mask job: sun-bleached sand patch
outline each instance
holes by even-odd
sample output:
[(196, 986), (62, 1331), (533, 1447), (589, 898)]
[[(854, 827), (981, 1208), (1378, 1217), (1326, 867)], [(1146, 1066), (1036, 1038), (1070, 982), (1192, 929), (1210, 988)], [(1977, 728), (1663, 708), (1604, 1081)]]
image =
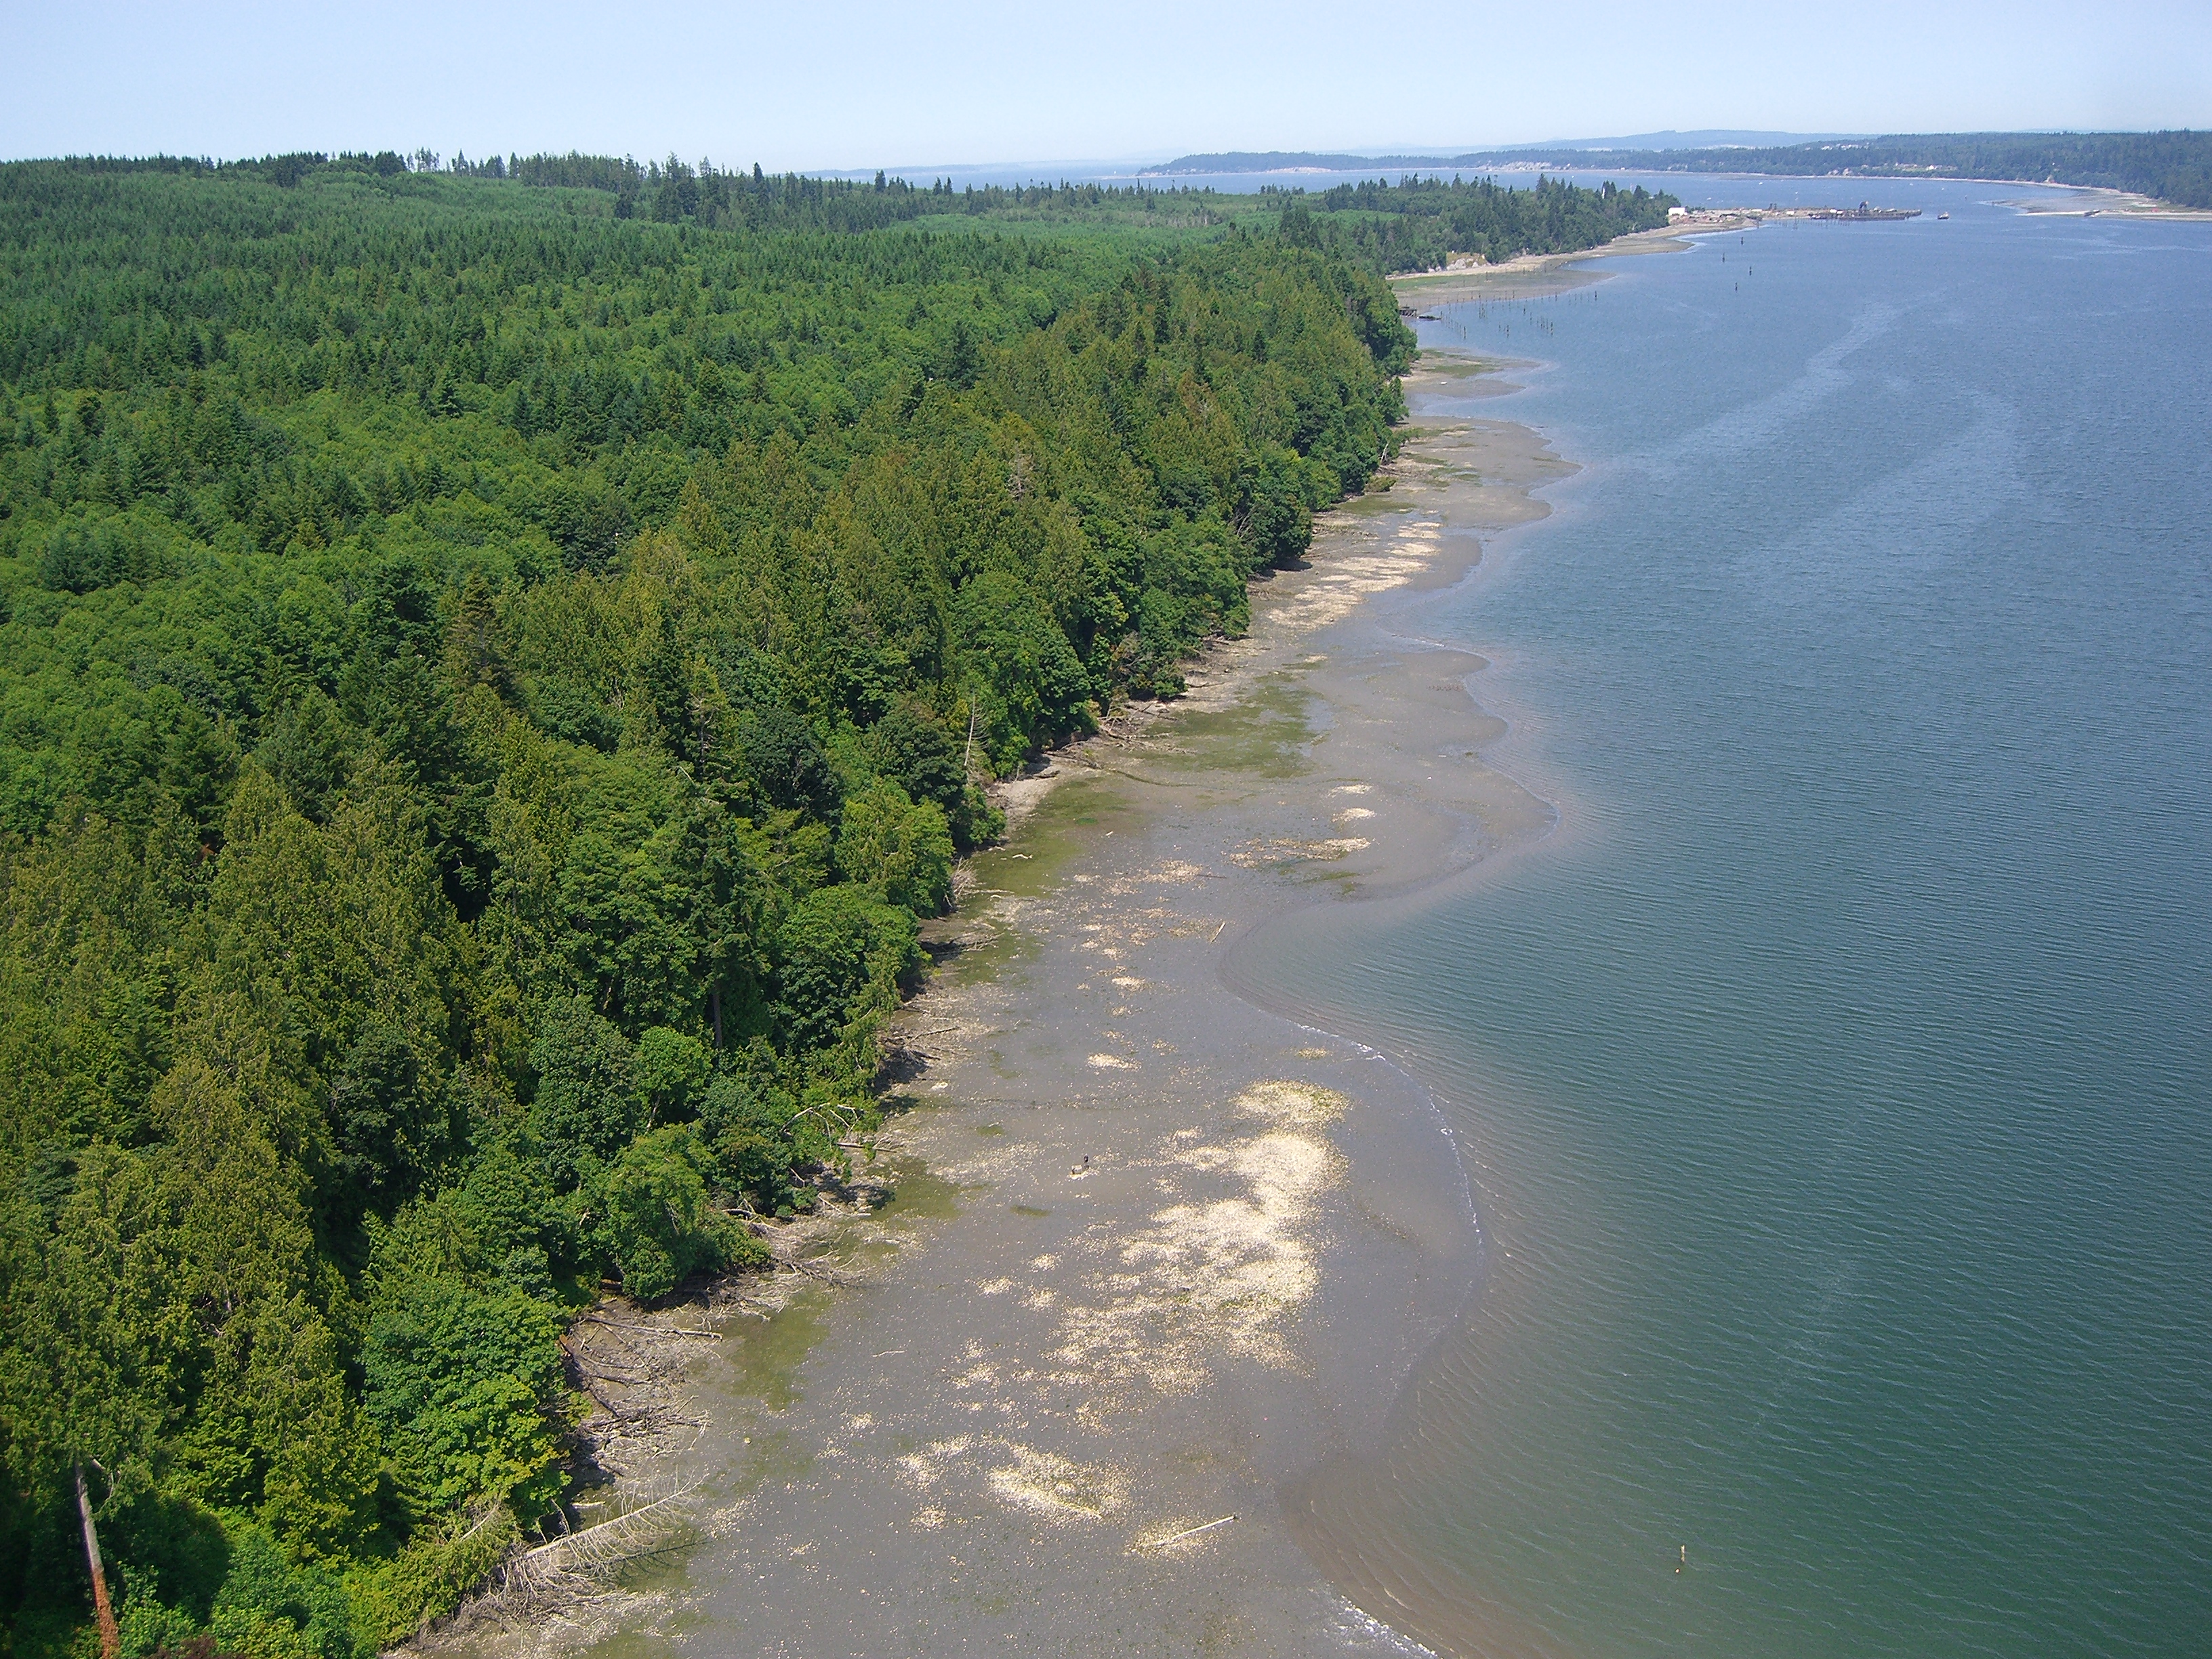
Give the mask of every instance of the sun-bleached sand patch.
[(1284, 628), (1300, 632), (1318, 629), (1346, 615), (1365, 597), (1404, 585), (1432, 564), (1443, 540), (1443, 527), (1433, 519), (1421, 518), (1377, 527), (1376, 541), (1364, 548), (1340, 554), (1296, 592), (1271, 606), (1271, 616)]
[(1334, 787), (1330, 793), (1339, 794), (1363, 795), (1371, 792), (1371, 786), (1365, 783), (1356, 783)]
[(1103, 1052), (1090, 1054), (1085, 1062), (1091, 1067), (1102, 1070), (1139, 1070), (1137, 1063), (1117, 1055)]
[(1110, 981), (1116, 987), (1127, 990), (1132, 990), (1145, 988), (1146, 982), (1140, 978), (1130, 975), (1117, 975)]
[(1333, 822), (1341, 824), (1370, 819), (1377, 816), (1372, 810), (1360, 807), (1353, 807), (1341, 810), (1334, 815)]
[(970, 1437), (963, 1436), (933, 1442), (915, 1451), (900, 1455), (894, 1463), (902, 1477), (926, 1492), (939, 1480), (954, 1461), (965, 1454), (974, 1443)]
[[(1310, 1084), (1269, 1079), (1249, 1087), (1232, 1102), (1233, 1116), (1261, 1131), (1226, 1141), (1200, 1141), (1188, 1129), (1170, 1136), (1158, 1186), (1167, 1203), (1121, 1243), (1111, 1265), (1085, 1277), (1082, 1297), (1065, 1297), (1054, 1359), (1062, 1382), (1112, 1395), (1138, 1382), (1157, 1393), (1179, 1395), (1205, 1385), (1218, 1360), (1234, 1354), (1288, 1368), (1297, 1364), (1282, 1328), (1286, 1316), (1310, 1298), (1318, 1285), (1316, 1200), (1341, 1176), (1342, 1158), (1324, 1133), (1346, 1109), (1343, 1095)], [(1111, 1406), (1094, 1396), (1092, 1415), (1110, 1421)]]
[[(1265, 1080), (1253, 1084), (1237, 1097), (1232, 1105), (1240, 1116), (1256, 1117), (1278, 1126), (1316, 1128), (1340, 1121), (1348, 1107), (1348, 1098), (1339, 1091), (1305, 1083), (1281, 1080)], [(1327, 1049), (1300, 1052), (1313, 1056), (1327, 1056)]]
[(1104, 1466), (1081, 1463), (1060, 1455), (1009, 1442), (1000, 1443), (1012, 1461), (989, 1472), (988, 1487), (1001, 1501), (1055, 1523), (1103, 1521), (1122, 1508), (1127, 1499), (1127, 1477)]
[[(1129, 1485), (1127, 1473), (1108, 1465), (1090, 1463), (1005, 1438), (961, 1437), (933, 1443), (895, 1461), (899, 1479), (928, 1493), (957, 1469), (971, 1469), (988, 1457), (994, 1465), (983, 1473), (982, 1488), (1000, 1503), (1054, 1525), (1103, 1522), (1127, 1506)], [(929, 1529), (945, 1525), (946, 1510), (934, 1502), (916, 1511), (912, 1524)]]
[(1162, 864), (1140, 879), (1146, 882), (1185, 884), (1203, 878), (1207, 873), (1201, 866), (1185, 860), (1170, 860)]
[(1199, 1147), (1185, 1156), (1194, 1168), (1225, 1170), (1242, 1179), (1247, 1189), (1243, 1196), (1170, 1206), (1152, 1217), (1153, 1224), (1124, 1248), (1123, 1262), (1182, 1282), (1177, 1288), (1186, 1305), (1211, 1318), (1216, 1337), (1231, 1352), (1285, 1365), (1291, 1358), (1276, 1328), (1283, 1314), (1310, 1298), (1318, 1280), (1314, 1251), (1304, 1231), (1313, 1200), (1332, 1180), (1338, 1159), (1334, 1149), (1317, 1137), (1278, 1129), (1228, 1147)]
[(1031, 1144), (1006, 1133), (1003, 1126), (994, 1126), (994, 1133), (988, 1139), (979, 1139), (953, 1152), (951, 1148), (935, 1172), (956, 1184), (993, 1184), (1007, 1179), (1033, 1167), (1037, 1150)]
[(1016, 1280), (1003, 1277), (977, 1283), (975, 1287), (977, 1294), (986, 1297), (990, 1297), (1004, 1294), (1016, 1288)]

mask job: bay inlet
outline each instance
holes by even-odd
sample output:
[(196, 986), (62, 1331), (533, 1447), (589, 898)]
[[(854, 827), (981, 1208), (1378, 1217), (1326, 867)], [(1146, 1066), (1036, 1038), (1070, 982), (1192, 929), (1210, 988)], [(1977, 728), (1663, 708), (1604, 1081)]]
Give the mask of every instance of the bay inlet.
[[(1949, 221), (1774, 227), (1611, 267), (1613, 279), (1550, 300), (1431, 305), (1429, 344), (1543, 356), (1525, 392), (1482, 410), (1534, 425), (1584, 470), (1547, 492), (1556, 514), (1505, 538), (1470, 581), (1396, 616), (1398, 628), (1487, 658), (1474, 694), (1510, 728), (1485, 757), (1563, 809), (1559, 834), (1407, 898), (1302, 909), (1249, 937), (1228, 971), (1256, 1001), (1377, 1045), (1444, 1102), (1482, 1216), (1481, 1269), (1455, 1328), (1428, 1351), (1371, 1451), (1328, 1457), (1287, 1491), (1301, 1541), (1359, 1604), (1443, 1651), (1611, 1655), (2189, 1653), (2212, 1626), (2212, 394), (2200, 369), (2212, 322), (2212, 227), (2030, 220), (1996, 203), (2005, 187), (1940, 185), (1891, 192)], [(1758, 205), (1776, 181), (1714, 181)]]

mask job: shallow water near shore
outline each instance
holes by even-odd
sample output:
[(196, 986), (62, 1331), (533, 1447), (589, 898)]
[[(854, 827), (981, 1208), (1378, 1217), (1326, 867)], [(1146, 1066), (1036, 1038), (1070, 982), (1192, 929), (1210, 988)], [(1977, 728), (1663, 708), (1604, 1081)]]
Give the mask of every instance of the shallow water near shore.
[(1466, 1155), (1485, 1237), (1480, 1285), (1454, 1330), (1426, 1354), (1376, 1448), (1334, 1455), (1286, 1489), (1297, 1536), (1359, 1603), (1442, 1650), (1506, 1654), (1972, 1655), (2197, 1653), (2212, 1629), (2212, 226), (2032, 222), (1983, 204), (2002, 189), (1929, 186), (1930, 218), (1887, 226), (1779, 226), (1615, 265), (1613, 279), (1547, 302), (1453, 306), (1421, 328), (1433, 343), (1545, 357), (1525, 392), (1478, 411), (1534, 425), (1584, 471), (1547, 492), (1556, 514), (1507, 538), (1477, 577), (1402, 621), (1490, 659), (1475, 695), (1511, 726), (1486, 759), (1562, 807), (1559, 834), (1406, 899), (1302, 910), (1253, 933), (1228, 971), (1257, 1000), (1378, 1045), (1435, 1092)]

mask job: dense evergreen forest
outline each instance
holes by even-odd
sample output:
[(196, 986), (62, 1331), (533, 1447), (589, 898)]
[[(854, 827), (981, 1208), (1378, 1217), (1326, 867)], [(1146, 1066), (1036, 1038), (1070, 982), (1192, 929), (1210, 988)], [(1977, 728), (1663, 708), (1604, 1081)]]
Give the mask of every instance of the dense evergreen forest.
[(1262, 197), (1289, 196), (1280, 232), (1291, 242), (1326, 247), (1390, 274), (1441, 267), (1453, 252), (1472, 252), (1497, 264), (1523, 254), (1571, 252), (1599, 246), (1620, 235), (1663, 227), (1677, 198), (1638, 187), (1623, 191), (1609, 182), (1595, 191), (1540, 176), (1533, 189), (1503, 188), (1489, 179), (1470, 181), (1408, 175), (1395, 185), (1384, 179), (1337, 185), (1319, 193), (1264, 191)]
[(1227, 204), (1209, 188), (1060, 183), (955, 188), (948, 178), (920, 186), (878, 171), (872, 184), (849, 179), (720, 169), (708, 160), (695, 165), (672, 155), (664, 162), (578, 154), (496, 156), (477, 161), (420, 150), (407, 157), (390, 151), (335, 156), (302, 152), (222, 162), (191, 157), (75, 157), (57, 164), (73, 173), (112, 175), (155, 172), (185, 177), (247, 179), (290, 187), (313, 171), (333, 168), (370, 174), (386, 184), (417, 173), (520, 182), (530, 186), (595, 191), (611, 198), (603, 206), (586, 203), (587, 210), (707, 228), (853, 231), (877, 228), (947, 213), (1006, 219), (1024, 210), (1101, 219), (1205, 225), (1225, 222)]
[[(1370, 269), (1269, 230), (1145, 231), (1157, 192), (1014, 191), (981, 206), (933, 189), (547, 159), (501, 166), (386, 155), (244, 163), (21, 163), (0, 168), (0, 1617), (17, 1658), (97, 1650), (78, 1493), (95, 1515), (126, 1653), (185, 1646), (336, 1659), (385, 1646), (450, 1607), (520, 1534), (559, 1523), (576, 1404), (557, 1345), (567, 1317), (613, 1285), (643, 1299), (763, 1255), (756, 1228), (803, 1210), (866, 1149), (877, 1122), (875, 1024), (916, 979), (918, 921), (947, 907), (954, 857), (996, 828), (980, 787), (1126, 698), (1173, 693), (1186, 654), (1246, 621), (1248, 578), (1306, 547), (1314, 513), (1361, 486), (1388, 451), (1412, 339)], [(991, 228), (1012, 210), (1062, 213), (1065, 234)]]

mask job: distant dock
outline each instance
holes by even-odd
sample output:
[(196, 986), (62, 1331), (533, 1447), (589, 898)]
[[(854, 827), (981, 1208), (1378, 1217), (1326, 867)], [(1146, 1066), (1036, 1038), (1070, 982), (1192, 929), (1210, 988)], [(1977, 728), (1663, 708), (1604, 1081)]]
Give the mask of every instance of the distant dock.
[(1805, 216), (1814, 220), (1850, 222), (1888, 221), (1907, 220), (1921, 216), (1921, 209), (1875, 208), (1863, 201), (1856, 209), (1815, 209), (1808, 210)]

